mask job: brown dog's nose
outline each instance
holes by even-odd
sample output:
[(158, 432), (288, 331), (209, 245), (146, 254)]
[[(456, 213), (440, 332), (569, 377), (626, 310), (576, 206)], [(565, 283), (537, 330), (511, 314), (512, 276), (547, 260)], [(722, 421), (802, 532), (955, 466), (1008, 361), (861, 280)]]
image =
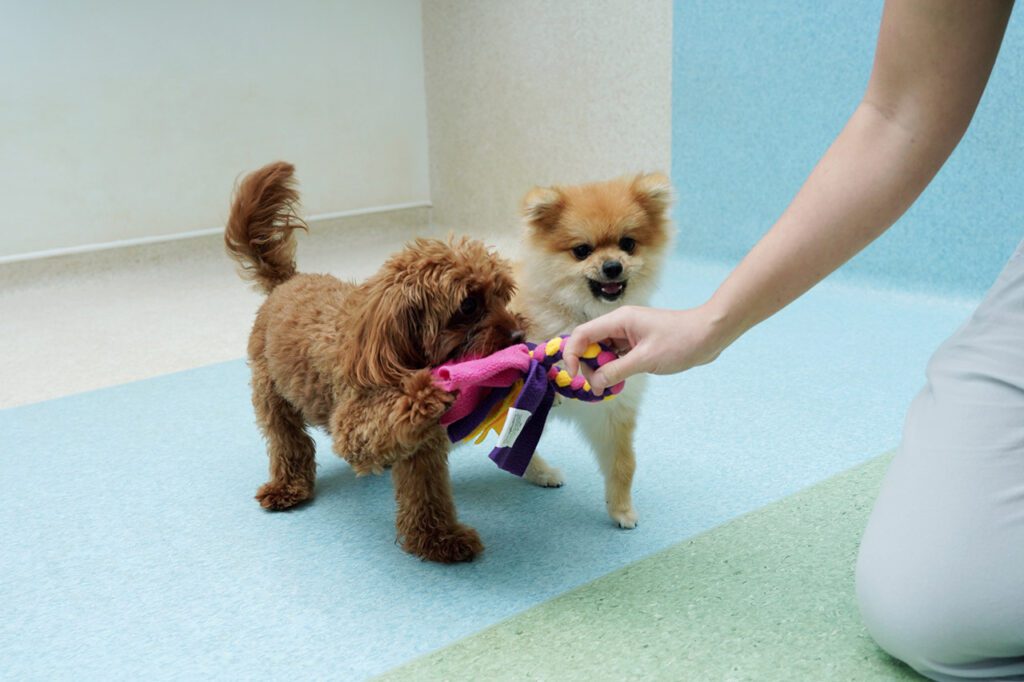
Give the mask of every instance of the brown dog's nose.
[(510, 340), (512, 344), (518, 344), (523, 342), (525, 338), (525, 333), (521, 330), (515, 330), (510, 333)]

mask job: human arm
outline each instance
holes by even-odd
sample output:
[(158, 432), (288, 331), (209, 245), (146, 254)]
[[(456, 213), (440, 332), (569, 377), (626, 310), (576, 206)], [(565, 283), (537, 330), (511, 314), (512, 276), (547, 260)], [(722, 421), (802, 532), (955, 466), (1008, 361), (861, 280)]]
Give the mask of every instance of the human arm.
[(746, 331), (789, 304), (877, 238), (905, 212), (934, 177), (966, 131), (991, 72), (1012, 7), (1012, 0), (888, 0), (885, 4), (871, 77), (861, 102), (784, 213), (705, 304), (693, 309), (677, 311), (625, 307), (577, 327), (565, 347), (566, 367), (572, 374), (578, 370), (578, 353), (591, 342), (608, 339), (629, 352), (590, 376), (597, 391), (638, 372), (673, 373), (709, 362)]

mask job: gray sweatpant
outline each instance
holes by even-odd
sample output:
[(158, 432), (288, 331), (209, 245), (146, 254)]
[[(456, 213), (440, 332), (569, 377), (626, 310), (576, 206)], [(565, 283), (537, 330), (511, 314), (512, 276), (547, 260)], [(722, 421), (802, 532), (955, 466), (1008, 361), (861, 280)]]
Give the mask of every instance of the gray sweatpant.
[(994, 679), (1024, 681), (1024, 254), (1023, 242), (971, 318), (936, 351), (927, 368), (927, 385), (914, 400), (907, 415), (902, 443), (886, 476), (861, 544), (856, 573), (858, 603), (868, 630), (882, 648), (934, 680)]

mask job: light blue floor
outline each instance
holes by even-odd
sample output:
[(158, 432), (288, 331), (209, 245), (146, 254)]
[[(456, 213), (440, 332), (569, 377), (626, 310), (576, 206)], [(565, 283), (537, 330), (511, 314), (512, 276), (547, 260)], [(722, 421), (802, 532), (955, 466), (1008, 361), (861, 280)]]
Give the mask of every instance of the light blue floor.
[[(381, 672), (708, 528), (844, 470), (897, 444), (903, 411), (920, 385), (928, 354), (970, 311), (968, 304), (826, 285), (739, 342), (713, 366), (653, 382), (641, 419), (635, 500), (642, 519), (636, 531), (619, 531), (605, 517), (600, 478), (592, 461), (565, 426), (550, 427), (542, 450), (568, 474), (568, 486), (557, 490), (536, 489), (496, 469), (486, 456), (489, 447), (461, 450), (453, 456), (454, 485), (461, 516), (480, 531), (488, 550), (472, 565), (437, 566), (404, 555), (394, 543), (392, 494), (388, 478), (358, 479), (321, 442), (319, 493), (312, 505), (287, 513), (265, 513), (251, 497), (266, 475), (266, 460), (249, 404), (246, 366), (238, 361), (0, 412), (0, 605), (0, 679), (217, 677), (283, 679), (315, 675), (350, 680)], [(699, 302), (725, 274), (725, 267), (680, 260), (669, 264), (661, 305)]]

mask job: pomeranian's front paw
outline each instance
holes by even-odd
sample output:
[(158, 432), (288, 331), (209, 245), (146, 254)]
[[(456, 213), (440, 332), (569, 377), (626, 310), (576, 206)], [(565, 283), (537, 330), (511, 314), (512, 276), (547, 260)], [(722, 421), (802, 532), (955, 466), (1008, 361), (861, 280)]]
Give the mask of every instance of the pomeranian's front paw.
[(560, 469), (551, 466), (535, 453), (523, 475), (524, 480), (541, 487), (561, 487), (565, 482), (563, 474)]
[(312, 497), (312, 489), (308, 485), (297, 483), (284, 483), (272, 481), (260, 487), (255, 496), (263, 508), (271, 510), (282, 510), (290, 508)]
[(632, 506), (625, 507), (619, 506), (618, 507), (608, 504), (608, 512), (611, 519), (617, 523), (620, 528), (625, 529), (632, 529), (636, 527), (638, 522), (638, 514)]
[(456, 396), (441, 389), (434, 383), (433, 376), (429, 369), (422, 369), (404, 380), (403, 385), (404, 400), (401, 408), (405, 411), (412, 422), (419, 424), (435, 424), (454, 402)]
[(424, 559), (442, 563), (452, 563), (470, 561), (483, 551), (484, 547), (479, 535), (473, 528), (461, 524), (457, 524), (451, 528), (406, 537), (403, 546), (407, 551)]

